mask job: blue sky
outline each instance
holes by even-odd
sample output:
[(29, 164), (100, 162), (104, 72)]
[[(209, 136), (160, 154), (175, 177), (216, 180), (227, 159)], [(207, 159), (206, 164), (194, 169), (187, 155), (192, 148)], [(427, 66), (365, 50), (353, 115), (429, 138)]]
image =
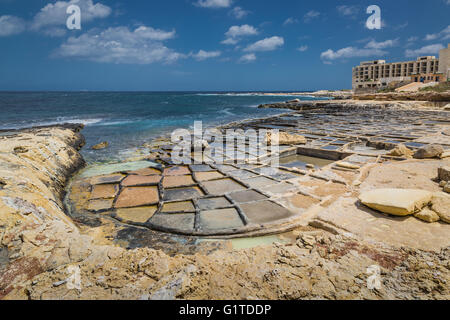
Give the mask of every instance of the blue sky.
[[(264, 0), (96, 0), (49, 1), (38, 0), (0, 0), (0, 90), (116, 90), (169, 91), (186, 90), (198, 91), (307, 90), (351, 88), (351, 68), (361, 61), (380, 58), (392, 61), (414, 59), (418, 55), (437, 55), (439, 49), (450, 43), (450, 0), (341, 1), (331, 0), (312, 1)], [(369, 5), (377, 5), (381, 8), (382, 30), (370, 30), (365, 26), (369, 15), (365, 11)], [(81, 8), (81, 30), (68, 30), (66, 9), (72, 3)]]

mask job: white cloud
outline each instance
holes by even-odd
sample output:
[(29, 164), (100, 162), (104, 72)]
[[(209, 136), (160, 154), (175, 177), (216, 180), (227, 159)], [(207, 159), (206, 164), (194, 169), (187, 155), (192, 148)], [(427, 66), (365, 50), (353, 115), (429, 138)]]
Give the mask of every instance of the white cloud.
[(313, 10), (310, 11), (305, 14), (303, 19), (305, 23), (307, 23), (314, 19), (314, 18), (318, 18), (320, 16), (320, 12)]
[(250, 54), (243, 55), (239, 60), (239, 62), (244, 63), (248, 63), (256, 61), (256, 59), (257, 59), (255, 54), (254, 53), (250, 53)]
[(414, 36), (413, 36), (409, 38), (408, 37), (407, 42), (414, 42), (418, 40), (418, 37)]
[(233, 8), (229, 13), (231, 16), (237, 19), (242, 19), (246, 17), (250, 12), (246, 10), (245, 10), (238, 6), (238, 7)]
[(68, 17), (66, 11), (68, 6), (74, 4), (79, 6), (81, 10), (81, 19), (82, 23), (91, 21), (98, 18), (107, 18), (112, 12), (111, 8), (100, 3), (93, 4), (93, 0), (71, 0), (69, 1), (56, 1), (58, 2), (48, 4), (44, 7), (35, 15), (31, 24), (31, 30), (36, 31), (41, 31), (48, 35), (55, 36), (60, 36), (65, 34), (65, 26), (67, 18)]
[(435, 54), (439, 53), (439, 51), (445, 48), (442, 44), (435, 44), (431, 45), (425, 46), (424, 47), (417, 49), (413, 50), (409, 49), (405, 51), (405, 56), (408, 57), (416, 57), (431, 54)]
[(157, 40), (161, 41), (171, 39), (175, 37), (176, 31), (174, 30), (170, 31), (166, 31), (158, 29), (155, 29), (151, 27), (142, 26), (137, 28), (134, 32), (136, 34), (144, 39)]
[(298, 20), (296, 18), (290, 17), (288, 18), (284, 21), (283, 26), (285, 26), (298, 23)]
[(250, 45), (246, 48), (243, 50), (249, 52), (268, 51), (272, 51), (284, 45), (284, 39), (281, 37), (275, 36), (273, 37), (264, 39), (256, 42)]
[(435, 40), (441, 38), (444, 40), (450, 39), (450, 25), (448, 25), (445, 29), (440, 32), (433, 34), (427, 34), (424, 40), (428, 41)]
[(332, 60), (348, 58), (364, 57), (377, 56), (381, 56), (387, 54), (387, 52), (379, 49), (374, 49), (362, 48), (364, 49), (353, 47), (347, 47), (334, 51), (330, 49), (326, 51), (321, 53), (321, 59), (327, 62), (329, 62)]
[(175, 35), (174, 31), (167, 32), (147, 27), (140, 27), (135, 30), (130, 30), (126, 27), (115, 27), (100, 31), (93, 31), (83, 34), (78, 37), (71, 37), (60, 46), (54, 53), (54, 57), (66, 57), (104, 63), (129, 64), (149, 64), (157, 62), (167, 63), (171, 63), (186, 56), (166, 47), (161, 40), (166, 39)]
[(207, 8), (227, 8), (231, 6), (232, 4), (232, 0), (199, 0), (195, 3), (193, 3), (197, 6)]
[(341, 14), (343, 16), (349, 16), (354, 17), (359, 13), (359, 9), (357, 6), (341, 5), (336, 7), (340, 15)]
[(398, 39), (394, 39), (392, 40), (387, 40), (382, 42), (378, 42), (374, 40), (372, 40), (366, 44), (365, 48), (372, 49), (384, 49), (389, 47), (393, 47), (397, 45), (398, 43)]
[(221, 51), (209, 51), (199, 50), (199, 52), (195, 54), (191, 54), (192, 57), (199, 61), (203, 61), (207, 59), (218, 57), (221, 55)]
[(306, 45), (302, 45), (304, 46), (299, 46), (301, 47), (297, 48), (298, 51), (303, 52), (307, 51), (309, 47)]
[(26, 25), (25, 21), (20, 18), (14, 16), (4, 15), (5, 16), (0, 16), (0, 36), (8, 36), (17, 34), (21, 33), (26, 30)]
[(231, 45), (237, 44), (242, 37), (256, 35), (260, 32), (254, 27), (246, 24), (245, 25), (239, 26), (234, 26), (230, 27), (228, 31), (225, 33), (226, 39), (220, 43), (224, 44)]

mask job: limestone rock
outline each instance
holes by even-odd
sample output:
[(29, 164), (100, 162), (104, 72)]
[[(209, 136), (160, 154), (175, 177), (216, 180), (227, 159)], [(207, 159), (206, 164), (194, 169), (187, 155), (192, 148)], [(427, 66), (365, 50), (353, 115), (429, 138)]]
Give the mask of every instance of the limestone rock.
[(449, 182), (443, 187), (443, 191), (447, 193), (450, 193), (450, 182)]
[(107, 148), (109, 145), (109, 143), (105, 141), (93, 146), (92, 149), (95, 150), (101, 150)]
[(444, 166), (446, 167), (442, 167), (438, 168), (438, 179), (441, 181), (450, 181), (450, 167), (448, 166)]
[(419, 219), (429, 223), (433, 223), (439, 221), (440, 219), (439, 215), (435, 212), (426, 207), (421, 211), (415, 214), (414, 216)]
[(432, 199), (432, 210), (438, 214), (441, 220), (445, 222), (450, 223), (450, 195), (448, 195), (444, 193), (434, 193)]
[[(281, 145), (291, 145), (306, 144), (307, 140), (304, 136), (298, 135), (289, 134), (284, 132), (279, 132), (279, 140), (278, 144)], [(276, 139), (273, 137), (271, 132), (267, 132), (266, 137), (266, 141), (268, 145), (272, 145), (272, 139)]]
[(432, 200), (432, 193), (428, 191), (413, 189), (377, 189), (361, 194), (359, 198), (363, 204), (373, 209), (386, 213), (399, 216), (406, 216), (418, 212)]
[(387, 154), (391, 156), (401, 157), (403, 156), (408, 158), (413, 156), (414, 152), (410, 149), (405, 146), (406, 145), (400, 144), (392, 150), (391, 151), (391, 152)]
[(450, 150), (444, 150), (444, 151), (440, 156), (441, 160), (442, 159), (450, 157)]
[(347, 169), (360, 169), (360, 166), (358, 165), (346, 162), (344, 162), (340, 161), (342, 162), (338, 162), (335, 164), (339, 167), (341, 167)]
[(414, 158), (419, 159), (423, 159), (439, 157), (444, 151), (444, 150), (441, 145), (433, 144), (420, 148), (414, 155)]

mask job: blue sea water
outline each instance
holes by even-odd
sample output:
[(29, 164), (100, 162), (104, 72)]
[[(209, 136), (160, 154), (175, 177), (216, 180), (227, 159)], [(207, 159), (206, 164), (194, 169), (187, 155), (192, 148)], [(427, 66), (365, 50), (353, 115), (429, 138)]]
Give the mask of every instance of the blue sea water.
[[(269, 96), (260, 94), (238, 93), (155, 92), (0, 92), (0, 129), (16, 129), (34, 126), (41, 126), (62, 123), (85, 123), (85, 128), (82, 132), (86, 139), (87, 145), (82, 151), (83, 155), (88, 162), (106, 161), (128, 157), (132, 151), (154, 138), (169, 133), (174, 129), (192, 127), (195, 121), (203, 121), (205, 126), (212, 126), (249, 118), (260, 117), (286, 112), (285, 110), (257, 109), (258, 104), (285, 101), (294, 97), (289, 94), (282, 96)], [(97, 151), (90, 150), (92, 146), (103, 141), (107, 141), (111, 144), (108, 149)], [(313, 97), (296, 97), (303, 100), (313, 100)]]

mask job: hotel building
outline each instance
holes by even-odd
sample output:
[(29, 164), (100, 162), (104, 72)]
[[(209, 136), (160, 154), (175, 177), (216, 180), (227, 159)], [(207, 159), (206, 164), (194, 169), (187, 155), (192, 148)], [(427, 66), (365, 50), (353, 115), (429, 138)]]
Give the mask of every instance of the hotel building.
[(439, 58), (432, 56), (426, 56), (420, 57), (415, 61), (388, 63), (384, 60), (380, 60), (361, 62), (359, 66), (353, 68), (352, 79), (352, 86), (354, 91), (367, 91), (381, 89), (393, 83), (400, 83), (421, 82), (425, 83), (432, 82), (444, 82), (450, 80), (450, 43), (447, 48), (440, 51)]

